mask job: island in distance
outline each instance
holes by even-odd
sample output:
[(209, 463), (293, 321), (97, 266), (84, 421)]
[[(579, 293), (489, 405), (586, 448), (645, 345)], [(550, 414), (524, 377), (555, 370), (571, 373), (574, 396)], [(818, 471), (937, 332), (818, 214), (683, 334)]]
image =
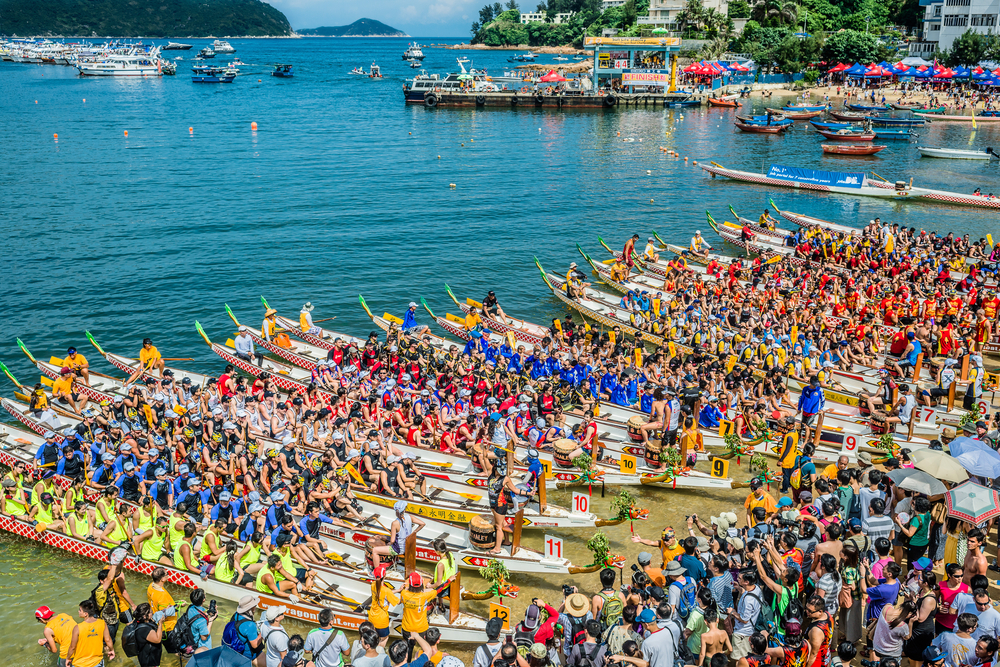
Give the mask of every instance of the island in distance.
[(373, 19), (363, 18), (348, 25), (342, 26), (329, 26), (310, 29), (299, 29), (295, 32), (300, 36), (333, 37), (410, 37), (404, 32)]

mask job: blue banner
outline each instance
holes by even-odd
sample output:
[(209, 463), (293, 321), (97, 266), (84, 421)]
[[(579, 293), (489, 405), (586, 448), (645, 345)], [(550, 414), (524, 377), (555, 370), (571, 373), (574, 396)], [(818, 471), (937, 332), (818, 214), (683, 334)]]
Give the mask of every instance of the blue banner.
[(779, 165), (772, 165), (768, 173), (769, 178), (809, 183), (813, 184), (861, 189), (865, 178), (864, 172), (835, 172), (823, 171)]

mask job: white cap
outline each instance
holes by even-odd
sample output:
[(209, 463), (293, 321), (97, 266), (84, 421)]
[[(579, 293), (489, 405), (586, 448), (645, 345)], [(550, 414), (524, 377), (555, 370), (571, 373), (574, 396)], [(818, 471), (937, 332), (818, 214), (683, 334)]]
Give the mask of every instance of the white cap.
[(408, 307), (413, 308), (417, 307), (417, 305), (416, 303), (411, 301), (410, 303), (409, 301)]

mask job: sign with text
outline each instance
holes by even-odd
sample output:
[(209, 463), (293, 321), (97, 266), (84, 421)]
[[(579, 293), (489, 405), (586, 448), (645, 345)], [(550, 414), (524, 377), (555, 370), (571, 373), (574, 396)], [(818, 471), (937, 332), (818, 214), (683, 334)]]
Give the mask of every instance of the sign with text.
[(681, 42), (680, 38), (668, 37), (597, 37), (587, 36), (584, 40), (584, 47), (606, 46), (680, 46)]
[(670, 70), (638, 69), (624, 69), (622, 73), (622, 84), (665, 85), (669, 82)]
[(510, 631), (510, 608), (504, 605), (493, 602), (491, 602), (489, 608), (489, 618), (500, 618), (503, 624), (501, 629), (504, 631)]
[(865, 174), (861, 172), (836, 172), (816, 170), (778, 165), (772, 165), (767, 175), (768, 178), (802, 182), (821, 185), (860, 189), (865, 181)]

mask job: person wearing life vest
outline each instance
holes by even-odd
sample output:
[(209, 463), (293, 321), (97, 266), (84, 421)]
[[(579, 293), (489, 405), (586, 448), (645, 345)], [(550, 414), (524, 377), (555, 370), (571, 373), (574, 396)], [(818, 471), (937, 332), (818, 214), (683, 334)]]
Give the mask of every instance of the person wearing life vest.
[(276, 317), (277, 311), (272, 308), (267, 308), (261, 327), (261, 336), (266, 342), (271, 342), (277, 333), (277, 328)]
[(318, 335), (320, 332), (320, 328), (316, 326), (313, 322), (311, 314), (315, 307), (310, 302), (306, 302), (300, 311), (300, 330), (304, 333), (311, 335)]
[(55, 502), (55, 498), (51, 493), (43, 492), (39, 496), (32, 504), (29, 514), (28, 519), (35, 522), (36, 526), (43, 526), (52, 530), (63, 531), (65, 527), (65, 523), (62, 517), (61, 509), (59, 504)]

